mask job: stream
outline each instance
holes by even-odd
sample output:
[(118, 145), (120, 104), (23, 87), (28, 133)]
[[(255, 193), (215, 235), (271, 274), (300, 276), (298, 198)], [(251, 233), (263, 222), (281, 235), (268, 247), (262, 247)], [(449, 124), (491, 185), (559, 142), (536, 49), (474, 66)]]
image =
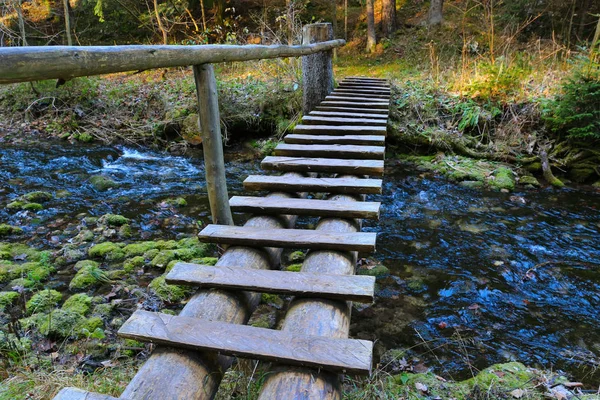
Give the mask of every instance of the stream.
[[(563, 370), (589, 385), (600, 382), (600, 273), (600, 192), (585, 187), (559, 190), (548, 188), (507, 194), (467, 189), (431, 174), (416, 171), (409, 166), (397, 165), (386, 170), (383, 196), (371, 196), (369, 200), (382, 202), (381, 221), (364, 221), (364, 230), (378, 233), (377, 253), (373, 257), (389, 268), (391, 274), (378, 278), (376, 304), (354, 306), (351, 330), (353, 336), (377, 341), (378, 356), (393, 348), (409, 349), (405, 358), (432, 368), (439, 374), (456, 379), (469, 378), (472, 372), (498, 362), (519, 361), (527, 365)], [(84, 217), (115, 213), (131, 218), (138, 234), (135, 240), (178, 239), (198, 233), (198, 227), (210, 222), (201, 154), (186, 157), (170, 156), (145, 149), (41, 141), (29, 144), (0, 144), (0, 222), (22, 227), (26, 233), (18, 239), (38, 248), (55, 250), (77, 234), (77, 226)], [(227, 172), (230, 196), (243, 193), (242, 182), (247, 175), (260, 172), (259, 162), (228, 161)], [(55, 195), (39, 212), (9, 210), (4, 205), (33, 190), (47, 190)], [(89, 182), (89, 177), (101, 174), (118, 183), (118, 188), (99, 193)], [(175, 209), (165, 206), (165, 199), (183, 196), (188, 206)], [(237, 215), (237, 223), (243, 223), (243, 216)]]

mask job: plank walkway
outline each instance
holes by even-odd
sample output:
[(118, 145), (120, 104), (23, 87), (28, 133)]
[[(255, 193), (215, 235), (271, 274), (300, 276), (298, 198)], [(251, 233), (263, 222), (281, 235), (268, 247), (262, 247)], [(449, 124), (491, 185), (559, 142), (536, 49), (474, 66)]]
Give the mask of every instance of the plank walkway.
[[(348, 338), (350, 301), (369, 302), (373, 301), (375, 278), (353, 275), (358, 252), (375, 252), (376, 234), (360, 232), (360, 219), (378, 219), (380, 204), (376, 202), (364, 202), (364, 195), (381, 193), (384, 168), (386, 130), (389, 109), (390, 87), (384, 79), (348, 77), (312, 112), (276, 147), (274, 156), (268, 156), (260, 163), (263, 169), (284, 175), (250, 175), (244, 181), (244, 188), (249, 191), (270, 191), (275, 193), (267, 197), (235, 196), (229, 200), (232, 211), (264, 215), (321, 217), (316, 229), (281, 229), (246, 226), (207, 225), (198, 236), (204, 242), (260, 249), (302, 248), (310, 249), (300, 273), (242, 268), (236, 265), (209, 266), (179, 262), (166, 276), (167, 283), (193, 286), (207, 289), (284, 294), (294, 296), (280, 330), (260, 328), (194, 317), (184, 313), (178, 316), (140, 310), (136, 311), (119, 330), (118, 334), (123, 337), (169, 346), (266, 361), (276, 362), (281, 366), (270, 374), (264, 384), (260, 398), (269, 399), (282, 382), (306, 394), (318, 379), (336, 379), (334, 375), (321, 375), (327, 373), (370, 374), (372, 365), (373, 342)], [(55, 399), (114, 399), (109, 396), (100, 395), (65, 387)], [(131, 400), (147, 398), (145, 394), (125, 391)], [(326, 200), (312, 199), (309, 193), (325, 193)], [(276, 193), (289, 193), (287, 197), (277, 197)], [(314, 370), (295, 369), (294, 365)]]

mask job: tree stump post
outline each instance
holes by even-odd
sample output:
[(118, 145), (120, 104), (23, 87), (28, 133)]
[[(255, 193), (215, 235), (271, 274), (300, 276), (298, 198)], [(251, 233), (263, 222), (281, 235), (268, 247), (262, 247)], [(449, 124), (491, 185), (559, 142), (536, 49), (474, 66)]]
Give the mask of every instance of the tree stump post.
[[(332, 92), (334, 83), (333, 72), (333, 62), (332, 60), (333, 52), (330, 50), (302, 57), (303, 100), (303, 112), (305, 116), (311, 111)], [(303, 45), (327, 41), (333, 39), (333, 29), (331, 23), (319, 23), (303, 26)]]
[(224, 161), (222, 137), (220, 126), (220, 117), (218, 103), (218, 97), (214, 67), (210, 64), (193, 65), (199, 108), (199, 117), (203, 148), (203, 152), (208, 195), (212, 218), (214, 224), (233, 225), (233, 221), (229, 203)]

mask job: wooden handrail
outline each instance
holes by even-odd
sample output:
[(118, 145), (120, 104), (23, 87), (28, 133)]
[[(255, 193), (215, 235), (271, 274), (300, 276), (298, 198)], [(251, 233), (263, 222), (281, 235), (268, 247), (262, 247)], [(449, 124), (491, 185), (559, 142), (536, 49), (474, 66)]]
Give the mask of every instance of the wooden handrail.
[(345, 40), (338, 39), (306, 45), (291, 46), (285, 45), (201, 45), (187, 46), (163, 45), (92, 46), (40, 46), (0, 48), (0, 84), (23, 82), (51, 79), (62, 79), (66, 80), (77, 77), (159, 68), (178, 67), (212, 63), (304, 56), (330, 50), (345, 45)]

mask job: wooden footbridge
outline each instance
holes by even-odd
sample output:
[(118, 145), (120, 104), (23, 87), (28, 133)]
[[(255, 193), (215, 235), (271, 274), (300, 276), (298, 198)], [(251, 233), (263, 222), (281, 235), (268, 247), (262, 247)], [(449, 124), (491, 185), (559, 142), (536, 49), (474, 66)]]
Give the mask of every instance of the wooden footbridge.
[[(130, 317), (118, 332), (121, 337), (156, 343), (157, 347), (121, 395), (120, 399), (211, 399), (216, 395), (223, 374), (237, 357), (271, 362), (270, 371), (260, 391), (259, 399), (336, 399), (341, 397), (340, 374), (370, 374), (372, 365), (373, 342), (348, 338), (352, 301), (373, 302), (375, 278), (354, 275), (358, 252), (366, 253), (375, 251), (376, 233), (361, 233), (361, 219), (378, 219), (380, 203), (364, 201), (367, 194), (381, 193), (390, 89), (385, 80), (361, 77), (346, 77), (333, 92), (330, 48), (340, 45), (339, 41), (323, 41), (331, 36), (330, 26), (317, 24), (305, 32), (305, 47), (329, 45), (325, 52), (312, 51), (303, 59), (305, 112), (302, 122), (275, 148), (275, 155), (266, 157), (260, 165), (272, 175), (252, 175), (243, 181), (246, 191), (270, 192), (263, 197), (239, 196), (228, 198), (224, 175), (214, 72), (208, 64), (195, 65), (209, 195), (214, 224), (206, 226), (199, 234), (201, 241), (227, 246), (215, 266), (178, 263), (165, 278), (170, 283), (200, 287), (177, 316), (138, 310)], [(260, 293), (275, 293), (293, 296), (280, 329), (266, 329), (245, 325), (260, 301)], [(309, 249), (300, 272), (276, 271), (284, 248)], [(55, 399), (115, 399), (109, 396), (65, 387)], [(293, 229), (299, 216), (321, 217), (315, 229)], [(233, 226), (231, 211), (253, 214), (243, 226)], [(322, 199), (309, 198), (309, 193), (323, 193)]]

